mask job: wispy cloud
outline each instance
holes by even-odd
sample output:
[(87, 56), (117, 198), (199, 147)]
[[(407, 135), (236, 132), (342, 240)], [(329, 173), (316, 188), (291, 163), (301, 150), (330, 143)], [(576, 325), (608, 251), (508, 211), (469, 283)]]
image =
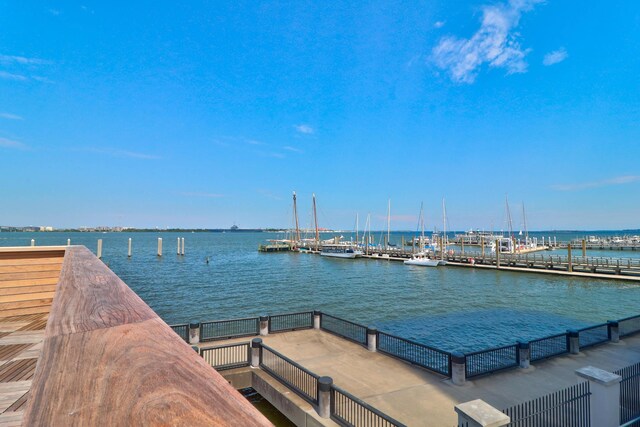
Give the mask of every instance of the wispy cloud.
[(221, 198), (225, 196), (223, 194), (204, 192), (182, 192), (181, 195), (187, 197), (209, 198)]
[(119, 157), (139, 159), (146, 160), (157, 160), (162, 157), (156, 155), (150, 154), (117, 149), (105, 148), (86, 147), (78, 150), (79, 151), (83, 151), (95, 153), (99, 154), (103, 154), (115, 157)]
[(300, 125), (295, 125), (294, 127), (298, 133), (307, 135), (314, 134), (315, 130), (310, 125), (306, 124), (298, 124)]
[(543, 65), (548, 66), (564, 61), (568, 57), (568, 53), (564, 48), (560, 48), (560, 49), (550, 52), (545, 55), (543, 59)]
[(261, 146), (268, 145), (265, 143), (257, 140), (249, 139), (245, 141), (247, 142), (246, 143), (250, 145), (254, 145)]
[(0, 71), (0, 79), (10, 80), (17, 81), (25, 81), (29, 79), (26, 76), (18, 74), (11, 73), (4, 71)]
[(279, 201), (283, 198), (275, 194), (269, 190), (263, 189), (257, 189), (256, 192), (267, 198)]
[(505, 4), (486, 5), (482, 7), (482, 18), (480, 28), (468, 39), (451, 36), (443, 37), (432, 51), (432, 57), (436, 66), (448, 73), (453, 81), (460, 83), (474, 83), (480, 68), (484, 63), (493, 68), (503, 68), (510, 74), (527, 72), (527, 64), (524, 59), (528, 51), (522, 48), (517, 40), (519, 35), (515, 30), (518, 26), (522, 13), (530, 10), (543, 0), (510, 0)]
[(285, 150), (297, 153), (303, 153), (303, 151), (302, 150), (295, 147), (289, 146), (283, 146), (282, 149)]
[(611, 186), (628, 184), (636, 182), (640, 182), (640, 175), (625, 175), (597, 181), (580, 183), (566, 184), (555, 184), (551, 186), (552, 189), (558, 191), (575, 191)]
[(4, 148), (17, 149), (25, 150), (29, 148), (28, 146), (21, 142), (5, 138), (0, 137), (0, 148)]
[(0, 118), (2, 118), (10, 120), (22, 120), (24, 119), (20, 116), (14, 114), (8, 113), (0, 113)]
[(445, 22), (443, 21), (436, 21), (433, 25), (434, 28), (442, 28), (445, 24)]
[(0, 54), (0, 64), (9, 64), (32, 65), (38, 65), (49, 64), (49, 61), (37, 58), (32, 58), (20, 56), (8, 55)]
[(53, 15), (55, 16), (59, 16), (61, 12), (59, 10), (53, 9), (48, 9), (48, 12)]

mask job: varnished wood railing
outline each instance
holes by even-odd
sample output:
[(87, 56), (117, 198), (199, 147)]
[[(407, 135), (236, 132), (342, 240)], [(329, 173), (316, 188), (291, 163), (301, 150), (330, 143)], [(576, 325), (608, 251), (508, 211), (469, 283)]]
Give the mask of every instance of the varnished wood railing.
[(149, 306), (85, 247), (70, 247), (66, 251), (46, 330), (43, 351), (38, 363), (23, 421), (24, 426), (60, 426), (83, 425), (128, 426), (163, 425), (205, 426), (266, 426), (271, 424), (165, 324)]

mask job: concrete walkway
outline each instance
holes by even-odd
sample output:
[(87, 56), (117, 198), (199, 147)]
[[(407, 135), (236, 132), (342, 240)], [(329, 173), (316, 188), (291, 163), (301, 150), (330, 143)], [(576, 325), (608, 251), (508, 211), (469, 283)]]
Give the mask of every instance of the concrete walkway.
[[(615, 344), (609, 343), (584, 351), (577, 355), (566, 355), (535, 363), (528, 369), (513, 369), (470, 380), (463, 386), (456, 386), (448, 379), (381, 353), (373, 353), (361, 346), (323, 331), (305, 330), (270, 335), (263, 338), (264, 343), (317, 374), (331, 376), (335, 384), (409, 426), (454, 426), (458, 420), (453, 409), (456, 404), (479, 398), (500, 409), (550, 393), (583, 381), (574, 372), (578, 369), (589, 365), (612, 371), (640, 361), (640, 336), (626, 338)], [(216, 346), (234, 342), (247, 342), (250, 338), (203, 343), (202, 347)]]

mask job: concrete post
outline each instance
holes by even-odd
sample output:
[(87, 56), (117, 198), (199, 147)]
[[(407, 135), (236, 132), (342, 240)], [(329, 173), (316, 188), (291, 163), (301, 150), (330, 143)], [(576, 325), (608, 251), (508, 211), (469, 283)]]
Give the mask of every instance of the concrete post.
[(128, 257), (130, 258), (132, 255), (132, 240), (130, 237), (128, 240)]
[(620, 388), (619, 383), (623, 380), (621, 376), (591, 366), (587, 366), (576, 371), (579, 376), (585, 378), (589, 381), (589, 389), (591, 393), (590, 400), (590, 420), (592, 426), (607, 427), (616, 427), (620, 425)]
[(378, 333), (377, 329), (372, 327), (368, 327), (367, 330), (367, 344), (368, 350), (372, 352), (376, 352), (377, 350), (377, 341)]
[(262, 346), (262, 339), (258, 338), (254, 338), (251, 342), (251, 367), (256, 368), (260, 367), (260, 357)]
[(67, 239), (67, 246), (70, 246), (71, 244), (71, 239)]
[(530, 346), (529, 342), (522, 341), (518, 341), (519, 359), (519, 364), (520, 368), (526, 369), (530, 367)]
[(157, 256), (160, 257), (162, 256), (162, 238), (158, 238), (157, 249)]
[(578, 354), (580, 351), (579, 336), (579, 332), (576, 330), (567, 330), (567, 337), (569, 345), (568, 344), (570, 354)]
[(98, 239), (97, 244), (97, 255), (98, 259), (101, 259), (102, 257), (102, 239)]
[(189, 343), (192, 344), (198, 344), (200, 341), (200, 322), (195, 321), (191, 321), (189, 325)]
[(34, 247), (35, 245), (35, 239), (31, 239), (31, 246)]
[(464, 385), (466, 381), (466, 358), (464, 354), (460, 352), (455, 352), (451, 354), (451, 369), (452, 381), (454, 385)]
[(572, 272), (573, 271), (572, 260), (572, 251), (571, 244), (570, 242), (567, 246), (568, 256), (568, 265), (567, 270), (568, 272)]
[(314, 311), (313, 314), (313, 328), (317, 330), (319, 330), (321, 327), (321, 312), (319, 311)]
[(608, 324), (608, 333), (610, 341), (610, 342), (614, 343), (618, 343), (620, 338), (619, 331), (619, 325), (618, 321), (611, 321), (611, 320), (607, 322)]
[(260, 334), (261, 336), (265, 336), (269, 334), (269, 316), (260, 316), (259, 320), (260, 322)]
[(510, 417), (480, 399), (475, 400), (459, 404), (455, 406), (455, 410), (458, 415), (458, 426), (477, 427), (500, 427), (509, 424), (511, 420)]
[(318, 388), (317, 392), (318, 396), (318, 406), (317, 411), (319, 415), (323, 418), (330, 418), (331, 400), (331, 388), (333, 384), (332, 378), (327, 376), (323, 376), (318, 379)]

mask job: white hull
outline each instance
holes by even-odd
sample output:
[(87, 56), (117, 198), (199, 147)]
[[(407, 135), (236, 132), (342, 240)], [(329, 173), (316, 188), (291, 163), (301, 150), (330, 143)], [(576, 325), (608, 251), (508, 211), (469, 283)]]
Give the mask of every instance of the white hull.
[(430, 259), (424, 258), (426, 259), (409, 259), (404, 261), (404, 264), (411, 265), (422, 266), (431, 267), (435, 267), (439, 265), (440, 261), (435, 259)]
[(356, 253), (350, 252), (352, 253), (343, 253), (325, 252), (321, 252), (320, 255), (330, 257), (343, 258), (348, 259), (352, 259), (356, 257)]

